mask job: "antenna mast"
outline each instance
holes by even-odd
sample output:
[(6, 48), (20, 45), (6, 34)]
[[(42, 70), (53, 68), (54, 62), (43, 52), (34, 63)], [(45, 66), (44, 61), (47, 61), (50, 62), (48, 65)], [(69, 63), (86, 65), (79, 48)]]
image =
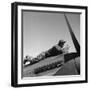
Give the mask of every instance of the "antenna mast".
[(69, 29), (70, 34), (73, 42), (76, 50), (79, 55), (80, 55), (80, 46), (74, 34), (69, 22), (65, 14), (64, 14), (67, 25)]

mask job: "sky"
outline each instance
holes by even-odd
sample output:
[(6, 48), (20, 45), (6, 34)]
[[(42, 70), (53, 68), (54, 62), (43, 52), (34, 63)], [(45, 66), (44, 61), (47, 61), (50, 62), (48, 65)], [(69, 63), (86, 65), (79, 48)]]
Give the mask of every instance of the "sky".
[[(70, 47), (69, 52), (76, 52), (76, 51), (73, 44), (69, 31), (65, 18), (63, 13), (53, 13), (39, 12), (27, 11), (23, 11), (23, 53), (24, 57), (27, 55), (34, 57), (35, 57), (40, 53), (49, 49), (54, 45), (57, 44), (60, 39), (62, 39), (66, 41), (66, 42)], [(80, 14), (65, 13), (67, 14), (66, 15), (72, 28), (75, 35), (79, 43), (80, 41)]]

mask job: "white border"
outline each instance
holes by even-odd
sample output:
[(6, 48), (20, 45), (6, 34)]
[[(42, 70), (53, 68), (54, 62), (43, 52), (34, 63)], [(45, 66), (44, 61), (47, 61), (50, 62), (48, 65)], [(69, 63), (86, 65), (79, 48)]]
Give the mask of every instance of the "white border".
[[(77, 9), (63, 8), (57, 8), (43, 7), (29, 6), (18, 6), (18, 84), (25, 84), (40, 83), (54, 82), (58, 82), (71, 81), (76, 81), (85, 80), (85, 10), (81, 9)], [(36, 10), (51, 11), (58, 11), (69, 12), (82, 13), (80, 17), (80, 32), (81, 30), (80, 34), (80, 38), (81, 52), (80, 58), (81, 62), (80, 61), (81, 66), (80, 64), (81, 68), (81, 75), (63, 76), (57, 76), (59, 77), (55, 76), (54, 77), (52, 76), (48, 76), (30, 78), (21, 79), (21, 10), (24, 10), (22, 9), (27, 10)]]

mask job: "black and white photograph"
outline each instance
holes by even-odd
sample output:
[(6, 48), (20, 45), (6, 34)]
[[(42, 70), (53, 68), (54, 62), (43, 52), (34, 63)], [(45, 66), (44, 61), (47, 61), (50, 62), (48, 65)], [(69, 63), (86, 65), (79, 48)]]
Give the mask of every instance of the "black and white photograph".
[(22, 11), (22, 16), (23, 22), (22, 26), (23, 32), (23, 77), (27, 77), (46, 76), (51, 75), (49, 76), (65, 75), (80, 75), (80, 14), (67, 13), (63, 12), (59, 13), (47, 12), (42, 12), (36, 11), (38, 12), (32, 11)]
[(15, 43), (12, 44), (13, 48), (13, 52), (15, 49), (15, 53), (12, 54), (14, 58), (12, 62), (13, 63), (12, 68), (13, 71), (15, 71), (12, 75), (13, 81), (12, 79), (13, 84), (11, 85), (16, 86), (20, 86), (18, 85), (24, 86), (41, 85), (56, 84), (72, 83), (74, 82), (78, 83), (79, 82), (87, 82), (86, 78), (87, 76), (87, 66), (86, 68), (87, 62), (87, 54), (86, 56), (87, 50), (87, 41), (86, 37), (87, 25), (86, 26), (87, 20), (87, 7), (81, 6), (55, 5), (51, 4), (47, 4), (19, 3), (13, 3), (12, 6), (12, 23), (15, 23), (12, 27), (13, 31), (13, 38)]

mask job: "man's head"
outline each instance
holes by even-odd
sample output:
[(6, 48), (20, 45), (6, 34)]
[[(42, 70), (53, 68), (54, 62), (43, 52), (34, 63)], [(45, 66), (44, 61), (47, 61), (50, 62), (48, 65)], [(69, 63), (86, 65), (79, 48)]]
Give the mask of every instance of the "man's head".
[(61, 40), (59, 40), (58, 45), (62, 48), (66, 42), (67, 41)]

